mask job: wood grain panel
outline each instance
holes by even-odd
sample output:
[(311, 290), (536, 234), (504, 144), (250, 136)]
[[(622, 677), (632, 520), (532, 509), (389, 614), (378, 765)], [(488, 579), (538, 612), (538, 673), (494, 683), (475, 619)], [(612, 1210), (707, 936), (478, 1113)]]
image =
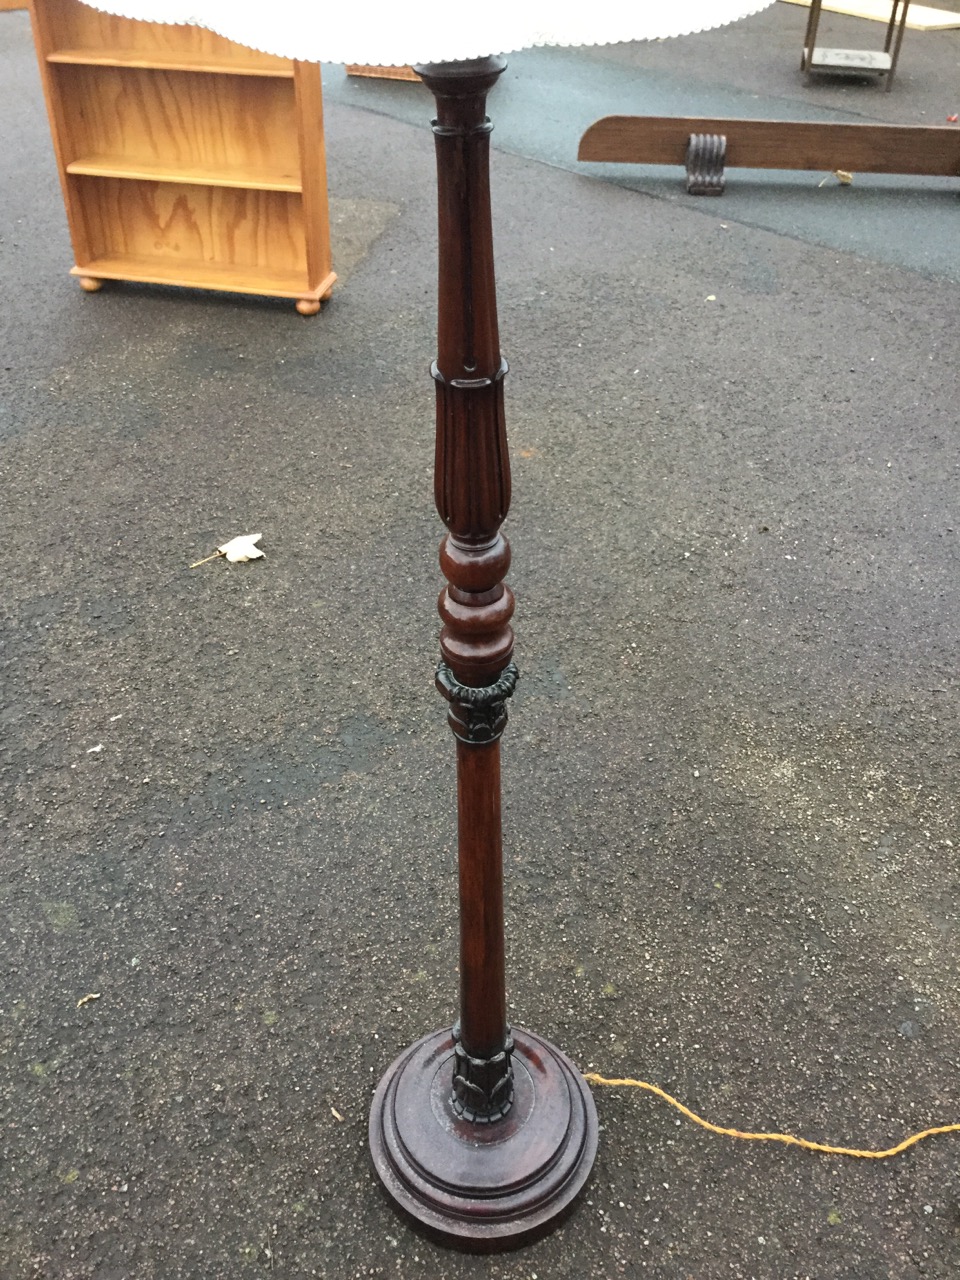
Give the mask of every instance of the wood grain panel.
[(254, 273), (259, 281), (272, 275), (287, 282), (295, 274), (304, 289), (308, 288), (302, 206), (298, 196), (281, 193), (154, 182), (78, 177), (71, 179), (80, 189), (91, 259), (115, 259), (168, 265), (188, 280), (193, 272), (217, 266), (225, 275)]
[(345, 68), (347, 74), (356, 77), (387, 79), (410, 82), (420, 82), (420, 77), (411, 66), (401, 65), (355, 64), (348, 64)]
[(70, 164), (77, 161), (109, 170), (133, 161), (179, 177), (200, 171), (211, 182), (219, 178), (297, 190), (301, 182), (295, 97), (287, 81), (212, 76), (195, 73), (64, 66), (59, 69), (63, 91), (72, 107), (65, 119)]

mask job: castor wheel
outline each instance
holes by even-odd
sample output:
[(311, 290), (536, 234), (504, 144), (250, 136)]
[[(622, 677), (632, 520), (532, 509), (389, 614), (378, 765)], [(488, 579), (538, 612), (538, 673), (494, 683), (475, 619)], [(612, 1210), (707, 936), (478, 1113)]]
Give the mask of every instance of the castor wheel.
[(321, 307), (321, 303), (319, 299), (300, 299), (296, 301), (296, 310), (303, 316), (312, 316), (318, 313)]
[(78, 282), (81, 289), (88, 293), (94, 293), (101, 290), (103, 281), (94, 277), (82, 276), (78, 278)]

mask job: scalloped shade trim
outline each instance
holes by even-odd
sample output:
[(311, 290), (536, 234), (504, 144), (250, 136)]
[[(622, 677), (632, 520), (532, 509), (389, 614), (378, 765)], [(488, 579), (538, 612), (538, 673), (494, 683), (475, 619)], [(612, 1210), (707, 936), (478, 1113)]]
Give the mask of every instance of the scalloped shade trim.
[(118, 0), (112, 3), (94, 3), (91, 7), (130, 19), (204, 27), (235, 42), (268, 53), (299, 60), (394, 65), (464, 60), (544, 45), (580, 46), (666, 38), (721, 26), (760, 11), (774, 0), (624, 0), (594, 0), (590, 3), (546, 3), (542, 0), (487, 0), (481, 7), (458, 0), (405, 3), (347, 3), (318, 0), (133, 0)]

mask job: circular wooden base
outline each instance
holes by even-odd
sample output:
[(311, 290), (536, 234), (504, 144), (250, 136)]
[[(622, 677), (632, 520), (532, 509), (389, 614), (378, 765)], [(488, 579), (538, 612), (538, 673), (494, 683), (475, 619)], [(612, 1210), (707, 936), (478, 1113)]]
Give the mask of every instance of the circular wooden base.
[(297, 300), (295, 305), (298, 312), (303, 316), (308, 317), (317, 314), (321, 308), (321, 304), (320, 299), (308, 298)]
[(450, 1103), (453, 1074), (453, 1038), (449, 1031), (432, 1032), (403, 1053), (381, 1080), (373, 1101), (370, 1119), (370, 1147), (377, 1172), (396, 1204), (439, 1242), (475, 1252), (506, 1250), (526, 1243), (554, 1227), (585, 1184), (597, 1151), (598, 1127), (594, 1101), (584, 1080), (562, 1052), (529, 1031), (513, 1030), (514, 1105), (506, 1117), (491, 1124), (476, 1124), (456, 1116)]
[(86, 292), (91, 293), (102, 290), (103, 281), (97, 278), (85, 276), (80, 276), (78, 279), (79, 286)]

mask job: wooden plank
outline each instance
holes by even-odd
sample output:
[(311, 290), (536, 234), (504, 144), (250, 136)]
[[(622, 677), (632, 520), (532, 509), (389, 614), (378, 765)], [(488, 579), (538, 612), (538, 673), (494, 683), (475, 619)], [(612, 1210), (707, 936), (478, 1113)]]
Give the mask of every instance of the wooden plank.
[(374, 78), (413, 82), (420, 82), (420, 77), (411, 66), (391, 66), (367, 64), (348, 64), (345, 68), (347, 74), (356, 77)]
[(45, 57), (52, 47), (57, 34), (52, 19), (49, 5), (37, 0), (31, 0), (30, 7), (31, 25), (50, 128), (51, 136), (64, 203), (70, 237), (76, 263), (84, 261), (90, 254), (82, 208), (76, 194), (73, 181), (66, 173), (66, 164), (71, 159), (69, 139), (65, 125), (65, 117), (69, 111), (69, 104), (64, 100), (57, 74)]
[(324, 281), (315, 289), (307, 288), (299, 271), (280, 271), (268, 268), (235, 270), (228, 266), (214, 262), (185, 259), (167, 262), (148, 260), (139, 255), (129, 258), (117, 255), (91, 259), (86, 265), (72, 268), (70, 274), (83, 278), (132, 281), (143, 283), (205, 289), (288, 298), (321, 298), (333, 281)]
[(751, 120), (747, 119), (610, 116), (593, 123), (581, 138), (577, 159), (592, 162), (684, 165), (690, 134), (719, 134), (727, 136), (726, 166), (765, 169), (797, 169), (923, 175), (960, 176), (960, 128), (945, 126), (907, 126)]
[(299, 162), (303, 191), (303, 215), (308, 283), (312, 289), (329, 276), (331, 288), (333, 280), (330, 247), (329, 215), (323, 111), (321, 70), (319, 64), (296, 62), (295, 67), (295, 85), (297, 113), (297, 141), (299, 148)]
[(24, 10), (28, 8), (27, 0), (0, 0), (0, 11)]
[(47, 54), (47, 61), (53, 63), (152, 70), (189, 71), (213, 74), (289, 79), (293, 76), (292, 64), (266, 64), (240, 61), (226, 62), (212, 60), (208, 54), (183, 51), (171, 53), (160, 50), (152, 51), (136, 51), (107, 47), (92, 50), (83, 48), (58, 48)]
[(195, 185), (232, 187), (237, 189), (285, 192), (299, 192), (301, 188), (298, 175), (278, 171), (272, 174), (264, 170), (235, 169), (180, 165), (174, 170), (164, 164), (133, 160), (126, 157), (99, 154), (82, 156), (66, 165), (68, 174), (152, 181), (174, 182)]
[[(871, 20), (875, 20), (887, 24), (890, 18), (891, 0), (823, 0), (822, 11)], [(927, 6), (910, 4), (906, 24), (909, 29), (926, 31), (955, 29), (960, 28), (960, 14)], [(784, 2), (809, 8), (812, 0), (784, 0)]]

